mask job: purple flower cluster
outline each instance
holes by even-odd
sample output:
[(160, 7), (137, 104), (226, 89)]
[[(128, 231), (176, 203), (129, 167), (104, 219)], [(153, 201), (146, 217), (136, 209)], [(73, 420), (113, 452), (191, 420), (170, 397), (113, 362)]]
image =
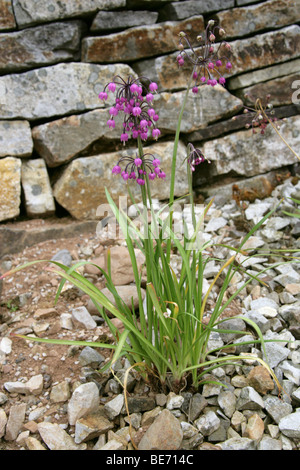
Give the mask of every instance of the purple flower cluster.
[(195, 171), (195, 166), (196, 166), (202, 163), (206, 160), (210, 163), (205, 157), (201, 151), (200, 150), (200, 149), (194, 147), (192, 143), (188, 143), (188, 149), (189, 153), (187, 159), (187, 161), (191, 169), (191, 171)]
[[(112, 174), (121, 174), (122, 178), (126, 181), (131, 179), (135, 180), (142, 187), (145, 183), (145, 176), (148, 175), (149, 180), (153, 180), (157, 177), (165, 180), (166, 174), (160, 169), (160, 160), (156, 158), (150, 153), (145, 153), (141, 158), (137, 155), (134, 157), (128, 156), (121, 157), (116, 166), (112, 170)], [(123, 171), (120, 165), (121, 163), (125, 163), (125, 167)]]
[(225, 31), (217, 26), (212, 29), (211, 28), (214, 24), (214, 20), (210, 20), (205, 30), (204, 37), (198, 35), (199, 46), (196, 48), (193, 47), (189, 38), (185, 32), (180, 33), (179, 49), (180, 53), (177, 57), (177, 62), (179, 66), (183, 66), (186, 58), (193, 66), (193, 73), (194, 85), (192, 89), (193, 93), (197, 93), (199, 90), (199, 86), (205, 84), (213, 86), (217, 85), (218, 83), (224, 86), (226, 81), (221, 72), (221, 68), (225, 65), (225, 69), (228, 71), (232, 68), (232, 64), (223, 53), (224, 49), (230, 52), (231, 46), (226, 42), (222, 41), (217, 45), (215, 44), (217, 29), (220, 36), (224, 35)]
[(145, 96), (143, 94), (143, 87), (140, 82), (140, 78), (134, 79), (131, 75), (126, 82), (119, 76), (115, 76), (112, 81), (106, 85), (103, 91), (99, 93), (99, 98), (104, 101), (108, 98), (107, 91), (116, 92), (116, 97), (114, 105), (109, 110), (110, 118), (107, 122), (108, 128), (115, 128), (115, 117), (120, 113), (124, 113), (123, 127), (123, 131), (121, 135), (121, 142), (127, 142), (130, 134), (135, 139), (139, 137), (145, 142), (149, 136), (150, 131), (153, 137), (156, 141), (161, 133), (156, 126), (159, 117), (152, 105), (154, 97), (153, 94), (157, 89), (157, 84), (151, 81)]

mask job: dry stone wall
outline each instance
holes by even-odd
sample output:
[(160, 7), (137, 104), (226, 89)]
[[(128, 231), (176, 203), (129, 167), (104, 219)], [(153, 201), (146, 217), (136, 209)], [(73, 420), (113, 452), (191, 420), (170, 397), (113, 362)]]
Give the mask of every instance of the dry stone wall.
[[(146, 76), (158, 83), (160, 93), (155, 96), (155, 108), (160, 116), (159, 125), (162, 135), (158, 141), (147, 142), (147, 151), (155, 152), (161, 159), (164, 170), (169, 175), (173, 141), (179, 112), (190, 72), (185, 66), (179, 70), (176, 61), (179, 31), (184, 30), (196, 39), (211, 18), (223, 26), (232, 50), (231, 60), (233, 67), (224, 86), (203, 86), (197, 95), (190, 94), (184, 115), (178, 157), (176, 197), (187, 193), (186, 165), (181, 165), (186, 155), (186, 143), (191, 142), (202, 150), (211, 163), (200, 165), (194, 175), (195, 189), (206, 195), (212, 192), (215, 184), (228, 186), (228, 181), (242, 182), (282, 168), (296, 171), (298, 161), (270, 127), (263, 136), (251, 134), (251, 130), (246, 130), (242, 113), (244, 105), (252, 106), (257, 98), (263, 98), (270, 92), (272, 102), (283, 121), (280, 131), (297, 152), (300, 148), (300, 0), (269, 0), (265, 1), (237, 0), (67, 0), (0, 0), (0, 222), (4, 223), (21, 217), (40, 218), (63, 213), (78, 219), (95, 219), (98, 205), (106, 202), (104, 188), (108, 187), (115, 198), (126, 193), (125, 183), (111, 173), (112, 167), (125, 151), (135, 153), (135, 142), (130, 140), (125, 149), (121, 143), (119, 130), (107, 128), (109, 100), (104, 104), (97, 96), (114, 75)], [(168, 199), (168, 179), (153, 184), (154, 198)]]

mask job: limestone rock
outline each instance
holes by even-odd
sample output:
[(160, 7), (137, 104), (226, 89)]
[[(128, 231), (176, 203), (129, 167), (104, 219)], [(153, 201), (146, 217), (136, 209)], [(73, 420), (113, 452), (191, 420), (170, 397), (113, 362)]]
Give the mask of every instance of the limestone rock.
[(0, 221), (11, 219), (19, 215), (20, 211), (21, 195), (21, 160), (17, 158), (11, 157), (7, 157), (0, 160)]
[(156, 22), (158, 17), (158, 13), (154, 11), (137, 11), (127, 10), (125, 11), (99, 11), (93, 21), (91, 27), (91, 31), (94, 32), (124, 29), (132, 27), (139, 26), (151, 25)]
[[(118, 197), (126, 195), (126, 184), (122, 178), (118, 175), (112, 176), (112, 168), (118, 161), (122, 155), (135, 155), (137, 150), (130, 148), (126, 151), (115, 152), (82, 158), (78, 158), (72, 161), (62, 173), (55, 184), (53, 191), (55, 199), (76, 219), (94, 219), (98, 216), (104, 216), (109, 209), (105, 192), (106, 186), (118, 206)], [(154, 154), (161, 162), (161, 167), (167, 176), (165, 180), (157, 179), (151, 183), (152, 194), (152, 198), (168, 199), (169, 195), (169, 184), (173, 147), (173, 142), (164, 142), (151, 145), (147, 148), (147, 152)], [(186, 165), (181, 165), (186, 157), (186, 150), (183, 144), (179, 143), (178, 151), (177, 166), (178, 170), (176, 175), (175, 188), (175, 196), (182, 196), (188, 192), (186, 173)], [(129, 183), (132, 192), (137, 202), (141, 199), (140, 189), (136, 183), (133, 184)]]
[(12, 6), (12, 0), (0, 0), (0, 9), (1, 13), (0, 22), (0, 30), (8, 30), (16, 28), (16, 24)]
[(300, 437), (300, 411), (296, 411), (296, 412), (290, 414), (282, 418), (279, 422), (279, 428), (282, 433), (286, 436), (295, 439), (299, 439)]
[(226, 39), (239, 36), (245, 36), (269, 28), (271, 23), (273, 29), (282, 27), (294, 23), (296, 18), (300, 16), (300, 10), (299, 3), (289, 0), (285, 1), (281, 0), (275, 0), (268, 2), (260, 3), (256, 5), (247, 6), (223, 11), (217, 13), (216, 18), (226, 33)]
[(228, 89), (231, 90), (237, 90), (237, 89), (250, 87), (260, 82), (264, 82), (272, 80), (281, 77), (293, 74), (299, 70), (300, 66), (300, 59), (296, 59), (288, 62), (276, 64), (268, 67), (259, 69), (254, 71), (243, 73), (235, 77), (229, 78), (228, 83)]
[(274, 383), (270, 376), (269, 372), (268, 372), (264, 366), (255, 366), (249, 373), (247, 377), (250, 386), (254, 388), (257, 392), (264, 395), (269, 392), (270, 392), (275, 388)]
[[(201, 86), (196, 96), (191, 92), (188, 97), (186, 107), (183, 116), (181, 131), (184, 133), (192, 132), (209, 124), (219, 119), (229, 117), (238, 112), (243, 106), (242, 101), (229, 93), (225, 88), (220, 85), (214, 87), (208, 86)], [(154, 104), (155, 109), (159, 116), (159, 129), (166, 132), (176, 132), (178, 117), (184, 97), (185, 92), (181, 91), (173, 93), (162, 93), (155, 95)]]
[(231, 76), (243, 72), (248, 72), (255, 69), (271, 65), (298, 58), (300, 54), (297, 49), (296, 45), (299, 40), (300, 32), (300, 26), (296, 25), (292, 25), (282, 29), (257, 35), (245, 39), (230, 41), (231, 51), (230, 60), (234, 65), (231, 71)]
[(91, 329), (96, 328), (97, 324), (88, 311), (84, 306), (80, 307), (79, 307), (72, 309), (72, 320), (76, 326), (87, 329)]
[(35, 159), (33, 160), (28, 160), (22, 163), (21, 175), (24, 194), (26, 211), (28, 216), (32, 218), (37, 217), (46, 217), (55, 213), (55, 204), (46, 165), (43, 159)]
[(94, 413), (86, 416), (77, 420), (75, 426), (75, 443), (80, 444), (81, 442), (85, 442), (99, 436), (104, 433), (108, 432), (110, 430), (114, 428), (114, 423), (105, 418), (99, 411), (98, 413)]
[(249, 419), (244, 432), (243, 437), (249, 438), (253, 440), (258, 441), (261, 439), (264, 433), (264, 423), (260, 416), (256, 413), (254, 413)]
[[(128, 284), (134, 281), (134, 275), (130, 256), (127, 247), (121, 246), (115, 246), (110, 249), (111, 263), (111, 277), (112, 281), (115, 286), (120, 286)], [(142, 270), (143, 264), (145, 262), (145, 258), (143, 254), (139, 249), (135, 249), (135, 254), (137, 262), (137, 265), (139, 272)], [(133, 289), (130, 293), (134, 294)], [(136, 292), (136, 286), (134, 291)]]
[[(138, 297), (137, 292), (136, 286), (132, 285), (122, 285), (114, 284), (116, 287), (117, 292), (120, 297), (125, 304), (131, 309), (132, 304), (132, 300), (133, 302), (134, 308), (137, 309), (139, 305)], [(108, 299), (112, 304), (116, 306), (116, 303), (114, 298), (111, 292), (106, 288), (105, 288), (100, 291), (108, 298)], [(145, 291), (146, 290), (142, 289), (142, 297), (144, 300), (145, 296)], [(128, 275), (128, 273), (125, 268), (126, 275)], [(120, 280), (119, 282), (122, 282), (122, 276)], [(130, 266), (131, 270), (132, 270), (131, 264)]]
[(173, 20), (177, 20), (189, 17), (194, 15), (205, 14), (234, 6), (234, 0), (211, 0), (207, 1), (201, 0), (187, 0), (184, 2), (176, 3), (172, 2), (162, 9), (161, 15), (169, 19)]
[(78, 21), (53, 23), (26, 29), (21, 31), (5, 33), (0, 34), (0, 71), (5, 73), (14, 72), (25, 70), (39, 66), (76, 59), (79, 51), (82, 23)]
[(0, 121), (0, 140), (1, 142), (0, 157), (10, 156), (13, 157), (29, 157), (32, 153), (33, 147), (33, 143), (32, 139), (30, 126), (27, 121), (8, 121)]
[(93, 382), (89, 382), (78, 386), (74, 391), (70, 400), (68, 404), (68, 419), (70, 425), (74, 425), (78, 419), (84, 416), (94, 412), (98, 410), (99, 404), (99, 391), (97, 385)]
[[(0, 119), (24, 118), (30, 120), (54, 117), (105, 107), (98, 97), (99, 93), (114, 75), (135, 75), (130, 67), (124, 64), (113, 64), (109, 66), (93, 64), (69, 62), (43, 67), (18, 74), (11, 74), (0, 77)], [(107, 104), (111, 104), (108, 99)]]
[(277, 106), (290, 105), (293, 103), (293, 93), (290, 91), (293, 89), (293, 85), (299, 78), (299, 73), (298, 72), (282, 77), (276, 78), (266, 81), (262, 83), (258, 83), (237, 92), (236, 95), (242, 98), (246, 96), (244, 100), (246, 106), (254, 107), (257, 97), (264, 97), (269, 94), (271, 97), (271, 102), (273, 106)]
[(14, 11), (17, 23), (21, 27), (23, 27), (42, 22), (45, 22), (83, 15), (97, 12), (99, 10), (109, 10), (126, 6), (126, 0), (69, 0), (63, 3), (59, 0), (53, 0), (50, 6), (48, 0), (33, 0), (29, 2), (26, 0), (13, 0)]
[(181, 428), (180, 423), (168, 409), (164, 409), (150, 426), (141, 440), (138, 446), (138, 450), (153, 450), (157, 449), (162, 450), (175, 450), (179, 449), (183, 438), (183, 432)]
[[(32, 135), (34, 143), (34, 147), (38, 154), (43, 157), (49, 167), (55, 167), (63, 164), (78, 156), (81, 153), (88, 150), (93, 144), (101, 139), (107, 141), (120, 139), (120, 133), (118, 129), (108, 129), (107, 123), (108, 115), (107, 109), (98, 109), (79, 115), (74, 115), (37, 126), (32, 129)], [(98, 97), (95, 96), (95, 102)]]
[(0, 412), (0, 438), (2, 438), (4, 436), (5, 432), (5, 428), (7, 423), (7, 419), (8, 419), (6, 414), (4, 410), (1, 407)]
[(124, 62), (135, 61), (142, 58), (151, 57), (177, 50), (178, 44), (178, 33), (183, 30), (187, 32), (194, 30), (200, 31), (204, 28), (203, 16), (194, 16), (191, 18), (178, 22), (168, 22), (150, 25), (146, 28), (142, 26), (104, 36), (96, 37), (96, 36), (84, 38), (82, 42), (82, 59), (84, 62), (109, 63), (119, 62), (121, 57)]
[(76, 445), (73, 438), (64, 430), (57, 423), (45, 422), (38, 423), (38, 430), (43, 441), (47, 446), (51, 450), (86, 450), (86, 444)]
[(25, 414), (27, 406), (26, 403), (20, 403), (22, 404), (17, 404), (12, 406), (10, 409), (8, 420), (6, 425), (6, 429), (5, 440), (10, 441), (14, 441), (17, 437), (20, 431), (25, 420)]
[[(205, 143), (202, 150), (206, 158), (212, 161), (212, 172), (217, 175), (226, 174), (233, 170), (237, 174), (242, 175), (247, 177), (265, 173), (276, 168), (280, 168), (283, 160), (287, 164), (291, 164), (295, 163), (297, 159), (277, 135), (270, 125), (268, 126), (264, 135), (256, 135), (252, 136), (252, 130), (241, 131)], [(298, 127), (300, 121), (299, 116), (294, 116), (286, 119), (286, 121), (280, 123), (280, 132), (292, 148), (297, 148), (299, 144), (300, 134), (294, 132), (294, 129)]]

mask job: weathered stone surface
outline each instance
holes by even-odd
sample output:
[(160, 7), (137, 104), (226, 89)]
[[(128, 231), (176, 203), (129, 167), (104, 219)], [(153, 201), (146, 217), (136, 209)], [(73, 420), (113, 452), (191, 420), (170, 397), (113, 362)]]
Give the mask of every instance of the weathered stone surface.
[[(215, 87), (205, 86), (200, 87), (196, 96), (191, 92), (188, 97), (186, 107), (183, 116), (181, 130), (183, 132), (191, 132), (204, 127), (210, 123), (219, 119), (228, 117), (236, 113), (241, 109), (243, 104), (241, 100), (230, 94), (225, 88), (220, 85), (216, 85)], [(159, 126), (160, 130), (167, 132), (171, 131), (175, 132), (178, 124), (178, 117), (182, 104), (184, 98), (185, 92), (181, 91), (173, 93), (161, 93), (156, 95), (154, 101), (154, 105), (159, 117)]]
[[(252, 131), (240, 131), (222, 138), (216, 139), (205, 143), (202, 150), (206, 158), (212, 162), (210, 169), (212, 173), (220, 175), (228, 173), (233, 170), (237, 175), (252, 176), (265, 173), (274, 169), (282, 167), (284, 161), (285, 165), (296, 163), (297, 159), (276, 133), (274, 129), (269, 125), (266, 130), (265, 135), (256, 135), (252, 136)], [(297, 149), (300, 139), (300, 135), (297, 130), (300, 122), (299, 116), (294, 116), (286, 119), (286, 121), (280, 123), (280, 132), (291, 147)]]
[(73, 393), (71, 398), (68, 404), (68, 419), (70, 425), (74, 425), (77, 420), (91, 413), (96, 412), (99, 406), (99, 392), (98, 388), (96, 384), (92, 382), (88, 382), (78, 386)]
[(119, 62), (121, 57), (124, 62), (136, 61), (141, 58), (151, 57), (177, 50), (178, 44), (178, 35), (181, 30), (190, 31), (201, 31), (204, 25), (202, 16), (196, 16), (180, 22), (168, 22), (150, 25), (146, 28), (142, 27), (131, 28), (127, 30), (99, 37), (87, 37), (82, 40), (82, 60), (86, 62), (93, 62), (110, 63)]
[(56, 63), (75, 59), (78, 56), (82, 26), (82, 21), (71, 21), (69, 22), (53, 23), (26, 29), (21, 31), (0, 34), (0, 72), (5, 73), (27, 70), (39, 66), (48, 65)]
[(19, 215), (20, 211), (21, 193), (21, 160), (17, 158), (11, 157), (7, 157), (0, 160), (0, 221), (11, 219)]
[(6, 429), (5, 440), (10, 441), (12, 441), (16, 439), (20, 431), (25, 420), (25, 414), (27, 406), (26, 403), (20, 403), (22, 404), (17, 404), (12, 406), (10, 409), (8, 420), (6, 425)]
[(299, 439), (300, 437), (300, 411), (297, 410), (297, 411), (286, 416), (282, 418), (279, 422), (279, 428), (282, 433), (286, 436), (290, 438)]
[(237, 8), (219, 12), (217, 13), (216, 18), (226, 33), (226, 39), (239, 36), (243, 36), (266, 29), (273, 29), (282, 27), (296, 22), (300, 14), (300, 7), (299, 3), (292, 0), (273, 0), (250, 6)]
[(246, 39), (237, 40), (230, 42), (231, 48), (230, 58), (233, 65), (231, 72), (232, 76), (239, 73), (244, 72), (294, 59), (299, 57), (300, 53), (296, 45), (299, 41), (300, 33), (300, 26), (296, 25), (292, 25), (282, 29), (253, 36)]
[(33, 160), (28, 160), (22, 163), (21, 177), (22, 179), (22, 185), (24, 192), (25, 204), (27, 215), (32, 218), (37, 217), (53, 215), (55, 211), (55, 204), (47, 170), (45, 163), (43, 159), (35, 159)]
[(132, 67), (139, 76), (145, 76), (158, 84), (158, 88), (160, 92), (165, 91), (173, 91), (186, 88), (189, 79), (192, 72), (192, 69), (187, 62), (184, 66), (179, 68), (175, 58), (178, 56), (178, 52), (173, 53), (149, 59), (141, 60), (133, 64)]
[(183, 438), (183, 432), (179, 422), (169, 410), (164, 409), (151, 425), (148, 429), (138, 445), (138, 450), (153, 450), (157, 449), (162, 450), (175, 450), (179, 449)]
[(244, 102), (246, 106), (254, 106), (257, 99), (258, 98), (264, 99), (268, 94), (271, 96), (270, 102), (275, 106), (291, 105), (294, 100), (293, 89), (293, 85), (300, 77), (299, 72), (286, 76), (266, 81), (262, 83), (258, 83), (256, 84), (238, 91), (236, 94), (242, 99), (244, 98)]
[(59, 0), (53, 0), (50, 6), (48, 0), (32, 0), (28, 2), (27, 0), (13, 0), (13, 6), (17, 24), (22, 27), (29, 26), (36, 23), (52, 21), (57, 19), (61, 19), (83, 15), (97, 12), (99, 10), (112, 10), (126, 5), (126, 0), (69, 0), (66, 2), (62, 2)]
[(253, 440), (258, 441), (261, 439), (264, 433), (264, 423), (260, 416), (256, 413), (254, 413), (249, 419), (244, 432), (243, 437), (249, 438)]
[(76, 445), (73, 438), (63, 429), (58, 425), (60, 424), (44, 421), (38, 424), (38, 430), (41, 437), (43, 441), (47, 446), (51, 450), (65, 451), (66, 450), (86, 450), (86, 444), (82, 444)]
[(96, 231), (97, 223), (96, 221), (76, 221), (64, 218), (64, 219), (52, 222), (54, 223), (45, 227), (42, 224), (38, 227), (31, 227), (28, 229), (17, 227), (13, 227), (13, 224), (0, 226), (0, 257), (4, 256), (5, 254), (21, 252), (24, 248), (46, 240), (58, 238), (69, 238), (83, 233), (94, 232)]
[[(297, 25), (292, 25), (273, 32), (269, 32), (244, 39), (239, 39), (229, 42), (232, 51), (227, 54), (233, 66), (229, 74), (224, 70), (224, 76), (227, 81), (232, 81), (237, 74), (246, 73), (248, 74), (255, 70), (255, 73), (259, 73), (256, 69), (272, 66), (299, 58), (300, 54), (296, 46), (300, 35), (300, 27)], [(186, 61), (183, 67), (178, 68), (176, 62), (177, 52), (139, 61), (132, 65), (138, 75), (143, 75), (158, 83), (160, 91), (165, 90), (177, 90), (181, 88), (186, 88), (190, 76), (192, 72), (192, 66)], [(192, 37), (192, 42), (197, 53), (197, 47), (196, 38)], [(266, 69), (265, 74), (269, 73)]]
[(84, 151), (87, 152), (91, 145), (101, 139), (105, 139), (105, 144), (109, 140), (120, 140), (120, 133), (119, 129), (108, 129), (107, 122), (109, 115), (107, 109), (97, 109), (83, 114), (70, 116), (44, 124), (37, 126), (32, 129), (32, 135), (35, 149), (44, 159), (49, 167), (53, 167), (61, 165), (74, 158)]
[(204, 14), (232, 7), (234, 6), (234, 0), (211, 0), (207, 1), (201, 0), (188, 0), (178, 3), (172, 2), (163, 8), (162, 12), (160, 13), (162, 17), (171, 20), (177, 20), (186, 18), (195, 15)]
[[(111, 173), (112, 168), (123, 154), (129, 155), (135, 155), (135, 149), (129, 149), (125, 152), (115, 152), (73, 160), (64, 171), (54, 186), (54, 196), (59, 203), (76, 219), (95, 219), (97, 214), (104, 217), (104, 208), (100, 205), (107, 204), (105, 192), (105, 186), (109, 189), (111, 195), (118, 205), (117, 198), (126, 195), (126, 184), (122, 178), (117, 174), (113, 179)], [(156, 143), (144, 149), (153, 154), (161, 160), (161, 167), (167, 176), (165, 180), (156, 180), (152, 182), (152, 198), (168, 199), (169, 195), (169, 183), (173, 146), (173, 142)], [(178, 149), (177, 167), (178, 169), (176, 177), (175, 190), (176, 196), (184, 195), (188, 192), (186, 173), (186, 165), (181, 165), (186, 157), (186, 150), (184, 145), (180, 141)], [(131, 189), (137, 201), (141, 200), (140, 189), (136, 183), (131, 184)]]
[(156, 23), (158, 17), (158, 13), (154, 11), (135, 11), (127, 10), (125, 11), (99, 11), (93, 21), (91, 27), (91, 32), (107, 31), (112, 30), (125, 29), (130, 27), (150, 25)]
[[(134, 308), (137, 308), (139, 304), (138, 301), (137, 290), (135, 286), (127, 285), (122, 285), (118, 286), (116, 283), (116, 289), (120, 297), (125, 304), (126, 304), (130, 309), (132, 305), (132, 301), (133, 299)], [(100, 291), (116, 306), (116, 303), (112, 294), (107, 288), (105, 288)], [(142, 290), (143, 297), (144, 299), (145, 294), (145, 290)]]
[(14, 29), (16, 26), (16, 24), (13, 12), (11, 0), (0, 0), (0, 30)]
[[(98, 98), (99, 93), (114, 75), (135, 75), (129, 66), (123, 64), (101, 65), (69, 62), (53, 65), (18, 74), (11, 74), (0, 77), (0, 118), (24, 118), (30, 120), (52, 117), (81, 112), (103, 107), (104, 105)], [(107, 104), (110, 104), (108, 99)]]
[(113, 422), (112, 422), (105, 418), (102, 414), (98, 412), (99, 413), (94, 413), (82, 418), (78, 419), (75, 426), (75, 443), (80, 444), (81, 442), (85, 442), (111, 430), (114, 426)]
[(283, 63), (274, 65), (266, 68), (262, 68), (248, 73), (247, 72), (239, 75), (228, 79), (228, 89), (231, 90), (236, 90), (236, 89), (249, 87), (256, 84), (260, 82), (265, 82), (276, 78), (293, 74), (298, 72), (300, 68), (300, 59), (296, 59)]
[(4, 121), (0, 121), (0, 138), (1, 144), (0, 153), (0, 157), (8, 156), (15, 157), (29, 157), (32, 153), (33, 147), (33, 143), (32, 139), (30, 126), (27, 121), (10, 121), (6, 120)]

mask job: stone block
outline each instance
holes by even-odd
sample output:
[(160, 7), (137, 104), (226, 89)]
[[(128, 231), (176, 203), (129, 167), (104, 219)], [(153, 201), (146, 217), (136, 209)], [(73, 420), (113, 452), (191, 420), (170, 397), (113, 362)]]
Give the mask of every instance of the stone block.
[(0, 138), (1, 144), (0, 153), (0, 157), (10, 156), (15, 157), (29, 157), (32, 153), (33, 147), (33, 143), (32, 139), (30, 126), (28, 122), (19, 120), (13, 121), (6, 120), (4, 121), (0, 121)]
[(265, 82), (277, 78), (289, 75), (296, 73), (300, 70), (300, 59), (296, 59), (281, 64), (277, 64), (269, 67), (260, 69), (247, 73), (242, 74), (237, 76), (238, 77), (229, 78), (228, 83), (228, 90), (235, 90), (248, 87), (255, 85), (260, 82)]
[(14, 29), (16, 26), (15, 18), (13, 12), (11, 0), (0, 0), (0, 30)]
[[(98, 98), (99, 93), (114, 75), (135, 75), (129, 66), (122, 64), (103, 65), (69, 62), (71, 63), (62, 63), (17, 74), (11, 74), (0, 77), (0, 118), (6, 119), (21, 118), (32, 120), (62, 116), (87, 111), (105, 106)], [(107, 104), (111, 104), (108, 99)]]
[(300, 73), (299, 72), (282, 77), (273, 79), (263, 82), (256, 84), (238, 91), (237, 94), (242, 100), (244, 96), (244, 102), (246, 106), (255, 106), (256, 98), (261, 98), (263, 102), (267, 95), (270, 95), (270, 102), (274, 106), (292, 105), (294, 100), (293, 89), (296, 87), (292, 85), (298, 82), (300, 85)]
[(81, 33), (83, 23), (80, 21), (71, 21), (69, 22), (61, 22), (53, 23), (26, 29), (21, 31), (5, 33), (0, 34), (0, 72), (4, 73), (8, 73), (26, 70), (36, 67), (77, 59), (79, 53)]
[(37, 126), (32, 129), (32, 135), (34, 143), (34, 147), (38, 154), (43, 157), (49, 167), (55, 167), (63, 164), (78, 156), (83, 152), (87, 152), (92, 145), (100, 139), (105, 139), (105, 143), (114, 140), (120, 141), (120, 132), (117, 128), (113, 129), (109, 129), (107, 125), (107, 121), (109, 117), (108, 109), (98, 109), (77, 115), (73, 115)]
[(233, 65), (231, 72), (232, 76), (239, 73), (246, 72), (265, 67), (290, 60), (295, 59), (300, 57), (300, 52), (297, 47), (300, 37), (300, 25), (291, 25), (281, 29), (257, 35), (244, 39), (239, 39), (230, 42), (231, 47), (230, 60)]
[[(86, 219), (95, 219), (98, 206), (108, 203), (105, 192), (105, 186), (108, 190), (118, 206), (118, 198), (127, 194), (126, 184), (120, 175), (112, 175), (112, 168), (118, 161), (122, 155), (127, 155), (132, 156), (136, 154), (136, 150), (130, 147), (128, 150), (75, 159), (67, 167), (60, 176), (54, 186), (54, 196), (57, 201), (62, 206), (75, 218), (79, 220)], [(157, 179), (151, 183), (152, 198), (169, 199), (170, 178), (172, 157), (173, 149), (173, 142), (165, 142), (151, 145), (144, 148), (145, 152), (153, 153), (161, 162), (161, 167), (167, 176), (165, 180)], [(176, 182), (175, 183), (175, 195), (180, 196), (187, 194), (188, 190), (186, 170), (186, 165), (181, 165), (186, 157), (186, 150), (184, 145), (180, 141), (178, 149)], [(141, 195), (140, 188), (137, 183), (132, 181), (130, 184), (130, 188), (137, 201), (141, 201)]]
[(22, 163), (21, 175), (22, 181), (22, 187), (24, 192), (25, 206), (27, 214), (30, 218), (39, 217), (46, 217), (55, 213), (55, 205), (46, 165), (43, 159), (35, 159), (33, 160), (28, 160)]
[(20, 211), (21, 195), (21, 160), (17, 158), (11, 157), (7, 157), (0, 160), (0, 221), (11, 219), (19, 215)]
[[(212, 162), (211, 170), (211, 174), (218, 175), (224, 175), (233, 172), (237, 175), (248, 177), (266, 173), (277, 168), (294, 163), (298, 161), (296, 157), (280, 138), (272, 127), (268, 125), (264, 135), (252, 135), (252, 130), (243, 130), (205, 143), (202, 150), (206, 158)], [(300, 135), (298, 131), (300, 120), (300, 116), (294, 116), (280, 122), (280, 132), (291, 147), (297, 149), (299, 146)]]
[(98, 37), (94, 36), (84, 38), (82, 42), (82, 59), (84, 62), (101, 63), (110, 63), (119, 62), (121, 56), (123, 62), (128, 62), (135, 61), (142, 58), (152, 57), (156, 55), (160, 55), (177, 50), (178, 46), (178, 33), (183, 30), (187, 32), (196, 31), (202, 31), (204, 27), (203, 16), (195, 16), (179, 22), (166, 22), (147, 26), (147, 29), (144, 26), (132, 28), (120, 32)]
[(226, 38), (241, 37), (263, 30), (280, 28), (297, 22), (300, 15), (300, 3), (293, 0), (273, 0), (244, 7), (230, 9), (223, 11), (217, 13), (216, 18), (218, 22), (226, 32)]
[[(243, 105), (242, 101), (229, 93), (225, 88), (220, 85), (213, 87), (205, 85), (199, 88), (197, 96), (190, 91), (185, 109), (183, 115), (181, 131), (184, 133), (188, 133), (204, 127), (213, 122), (234, 115), (241, 109)], [(175, 132), (177, 127), (178, 118), (185, 94), (184, 90), (173, 93), (162, 93), (155, 95), (154, 102), (154, 106), (159, 116), (158, 126), (161, 131), (168, 132)]]
[(52, 0), (50, 6), (48, 0), (12, 0), (16, 20), (19, 27), (27, 27), (35, 24), (75, 17), (84, 16), (88, 14), (95, 13), (99, 10), (113, 10), (117, 8), (126, 6), (126, 0), (69, 0), (65, 2), (61, 2), (60, 0)]
[(151, 25), (157, 22), (158, 17), (158, 13), (154, 11), (137, 11), (127, 10), (125, 11), (99, 11), (93, 21), (91, 27), (91, 31), (94, 32), (114, 30), (120, 30), (133, 27)]
[(234, 7), (234, 0), (188, 0), (178, 3), (172, 2), (163, 8), (160, 14), (162, 18), (168, 18), (168, 20), (178, 20), (186, 18), (192, 16), (201, 14), (205, 14), (209, 13), (214, 12), (228, 8)]

